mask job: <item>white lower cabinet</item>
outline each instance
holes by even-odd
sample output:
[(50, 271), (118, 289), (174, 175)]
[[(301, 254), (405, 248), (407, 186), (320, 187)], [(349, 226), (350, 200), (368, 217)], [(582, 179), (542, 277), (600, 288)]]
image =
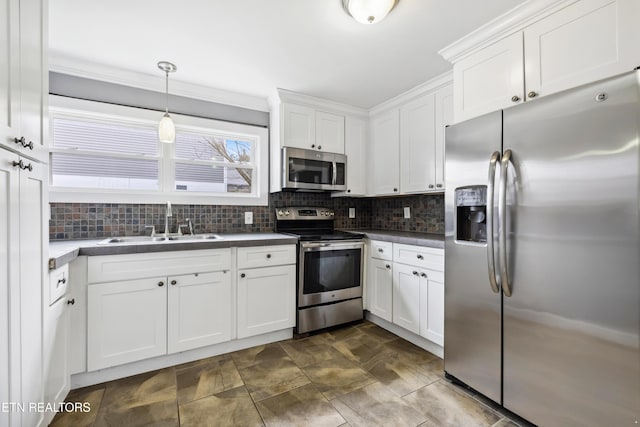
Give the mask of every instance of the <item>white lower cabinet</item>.
[(393, 314), (392, 318), (394, 323), (414, 333), (418, 334), (420, 330), (420, 278), (418, 270), (412, 266), (394, 263), (393, 270)]
[(296, 265), (278, 266), (238, 270), (238, 338), (244, 338), (295, 326), (296, 276)]
[(169, 277), (168, 296), (168, 323), (167, 327), (168, 343), (168, 353), (183, 351), (231, 340), (231, 303), (232, 299), (231, 290), (231, 274), (226, 271), (209, 273), (198, 273), (173, 277)]
[(166, 354), (167, 350), (167, 304), (166, 277), (153, 277), (144, 279), (89, 285), (88, 294), (88, 342), (87, 367), (89, 371), (95, 370)]
[(443, 272), (424, 270), (420, 274), (420, 329), (419, 334), (424, 337), (442, 346), (444, 343), (444, 276)]
[(69, 334), (70, 332), (68, 302), (67, 298), (61, 298), (51, 305), (45, 308), (43, 327), (43, 334), (44, 364), (43, 368), (44, 390), (44, 402), (53, 405), (63, 403), (70, 388), (69, 359)]
[(392, 321), (392, 300), (393, 289), (392, 262), (381, 259), (370, 258), (369, 263), (368, 286), (367, 292), (368, 296), (368, 308), (370, 312), (381, 318), (390, 322)]
[(368, 310), (373, 315), (442, 346), (444, 342), (444, 250), (441, 249), (371, 240), (369, 244), (368, 274), (367, 279)]

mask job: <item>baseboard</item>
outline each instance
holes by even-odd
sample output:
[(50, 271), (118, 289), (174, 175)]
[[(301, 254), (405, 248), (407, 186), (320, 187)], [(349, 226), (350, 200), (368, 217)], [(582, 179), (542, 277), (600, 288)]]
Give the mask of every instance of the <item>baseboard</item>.
[(366, 319), (379, 326), (393, 333), (427, 351), (441, 358), (444, 358), (444, 348), (441, 346), (392, 323), (377, 316), (365, 310), (365, 315)]

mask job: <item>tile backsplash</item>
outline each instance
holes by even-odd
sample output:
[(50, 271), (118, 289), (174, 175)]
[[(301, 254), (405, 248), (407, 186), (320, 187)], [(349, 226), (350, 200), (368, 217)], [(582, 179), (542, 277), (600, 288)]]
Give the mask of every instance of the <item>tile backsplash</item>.
[[(274, 208), (282, 206), (315, 206), (333, 208), (336, 214), (335, 228), (361, 229), (370, 228), (435, 233), (444, 234), (443, 195), (422, 195), (386, 198), (332, 198), (327, 193), (309, 193), (281, 192), (269, 195), (269, 206), (193, 205), (172, 205), (173, 215), (170, 220), (171, 231), (176, 232), (178, 224), (185, 224), (187, 218), (191, 219), (196, 233), (263, 232), (274, 231)], [(51, 217), (49, 224), (49, 240), (100, 238), (145, 234), (145, 226), (153, 225), (158, 233), (164, 232), (165, 204), (115, 204), (93, 203), (50, 203)], [(244, 225), (244, 212), (253, 211), (253, 225)], [(403, 219), (403, 209), (406, 205), (411, 208), (411, 219)], [(348, 208), (356, 208), (356, 219), (348, 218)]]

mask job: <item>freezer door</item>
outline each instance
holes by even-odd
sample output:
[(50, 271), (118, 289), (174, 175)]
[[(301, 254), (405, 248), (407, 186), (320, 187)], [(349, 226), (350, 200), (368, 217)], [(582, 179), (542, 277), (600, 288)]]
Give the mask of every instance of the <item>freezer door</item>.
[(487, 246), (486, 224), (491, 210), (482, 208), (482, 197), (487, 193), (490, 158), (494, 152), (501, 153), (502, 112), (496, 112), (446, 128), (446, 164), (445, 223), (445, 331), (444, 338), (445, 360), (445, 371), (498, 403), (501, 397), (501, 294), (493, 291), (489, 280)]
[(507, 170), (506, 206), (509, 214), (506, 219), (508, 272), (512, 295), (503, 297), (503, 403), (505, 407), (540, 426), (632, 426), (640, 421), (640, 397), (639, 308), (640, 304), (639, 245), (639, 146), (640, 107), (638, 73), (634, 72), (542, 99), (504, 111), (504, 150), (511, 149), (513, 156)]

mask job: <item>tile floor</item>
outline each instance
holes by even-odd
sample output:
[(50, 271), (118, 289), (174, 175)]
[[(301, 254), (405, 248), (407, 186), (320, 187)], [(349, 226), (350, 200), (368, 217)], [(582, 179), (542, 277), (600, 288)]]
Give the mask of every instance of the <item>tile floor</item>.
[(239, 351), (72, 391), (66, 400), (70, 402), (89, 402), (92, 411), (58, 414), (51, 426), (74, 426), (299, 426), (463, 426), (512, 427), (518, 425), (467, 392), (443, 379), (443, 363), (440, 359), (368, 321), (297, 340), (289, 340)]

